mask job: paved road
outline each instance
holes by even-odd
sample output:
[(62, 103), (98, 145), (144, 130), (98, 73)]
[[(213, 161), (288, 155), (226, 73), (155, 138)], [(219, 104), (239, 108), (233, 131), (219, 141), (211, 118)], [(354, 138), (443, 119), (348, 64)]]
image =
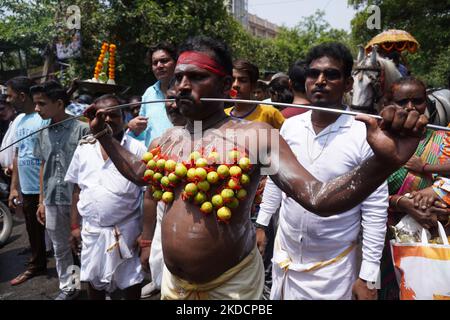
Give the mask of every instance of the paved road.
[[(29, 244), (23, 217), (19, 216), (13, 215), (14, 223), (12, 234), (9, 241), (4, 247), (0, 248), (0, 300), (51, 300), (58, 295), (59, 291), (57, 274), (55, 266), (55, 261), (53, 257), (48, 258), (48, 274), (35, 277), (17, 286), (10, 286), (9, 281), (22, 272), (26, 270), (26, 263), (30, 255), (29, 252), (25, 254), (20, 254), (23, 250), (28, 248)], [(82, 292), (78, 299), (83, 300), (87, 299), (85, 285), (82, 285)], [(156, 300), (160, 298), (158, 294), (146, 300)], [(120, 295), (114, 295), (112, 299), (120, 299)], [(144, 284), (148, 283), (147, 280)]]

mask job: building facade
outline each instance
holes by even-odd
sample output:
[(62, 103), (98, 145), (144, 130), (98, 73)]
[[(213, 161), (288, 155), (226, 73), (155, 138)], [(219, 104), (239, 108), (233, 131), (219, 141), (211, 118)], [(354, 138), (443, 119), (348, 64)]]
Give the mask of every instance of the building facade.
[(269, 38), (273, 38), (277, 35), (278, 31), (278, 26), (265, 19), (259, 17), (248, 12), (248, 0), (223, 0), (228, 12), (238, 21), (253, 35), (258, 37)]

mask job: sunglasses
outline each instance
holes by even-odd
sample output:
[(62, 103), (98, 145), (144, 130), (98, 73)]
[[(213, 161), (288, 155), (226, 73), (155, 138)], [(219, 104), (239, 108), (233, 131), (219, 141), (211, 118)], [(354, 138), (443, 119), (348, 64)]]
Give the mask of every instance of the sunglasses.
[(311, 68), (307, 68), (305, 73), (306, 77), (306, 78), (317, 79), (319, 78), (322, 73), (326, 79), (331, 81), (340, 79), (342, 78), (342, 74), (339, 70), (335, 69), (327, 69), (323, 70)]
[(394, 100), (394, 103), (400, 106), (405, 106), (410, 102), (414, 105), (418, 105), (422, 104), (426, 102), (426, 99), (424, 98), (412, 98), (410, 99)]

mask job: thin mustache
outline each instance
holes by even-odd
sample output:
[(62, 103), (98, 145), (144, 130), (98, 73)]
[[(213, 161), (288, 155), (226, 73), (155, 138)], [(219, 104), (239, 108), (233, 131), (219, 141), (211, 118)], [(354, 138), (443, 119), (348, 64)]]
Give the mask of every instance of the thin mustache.
[(181, 100), (191, 100), (193, 102), (195, 101), (194, 97), (191, 95), (184, 95), (180, 94), (176, 96), (176, 100), (178, 101)]

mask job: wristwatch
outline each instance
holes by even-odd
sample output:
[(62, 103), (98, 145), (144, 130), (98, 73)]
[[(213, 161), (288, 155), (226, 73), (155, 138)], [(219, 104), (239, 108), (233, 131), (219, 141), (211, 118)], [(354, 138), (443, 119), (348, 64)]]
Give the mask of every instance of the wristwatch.
[(267, 230), (268, 226), (265, 226), (256, 222), (254, 223), (255, 227), (255, 228), (259, 228), (265, 230)]

